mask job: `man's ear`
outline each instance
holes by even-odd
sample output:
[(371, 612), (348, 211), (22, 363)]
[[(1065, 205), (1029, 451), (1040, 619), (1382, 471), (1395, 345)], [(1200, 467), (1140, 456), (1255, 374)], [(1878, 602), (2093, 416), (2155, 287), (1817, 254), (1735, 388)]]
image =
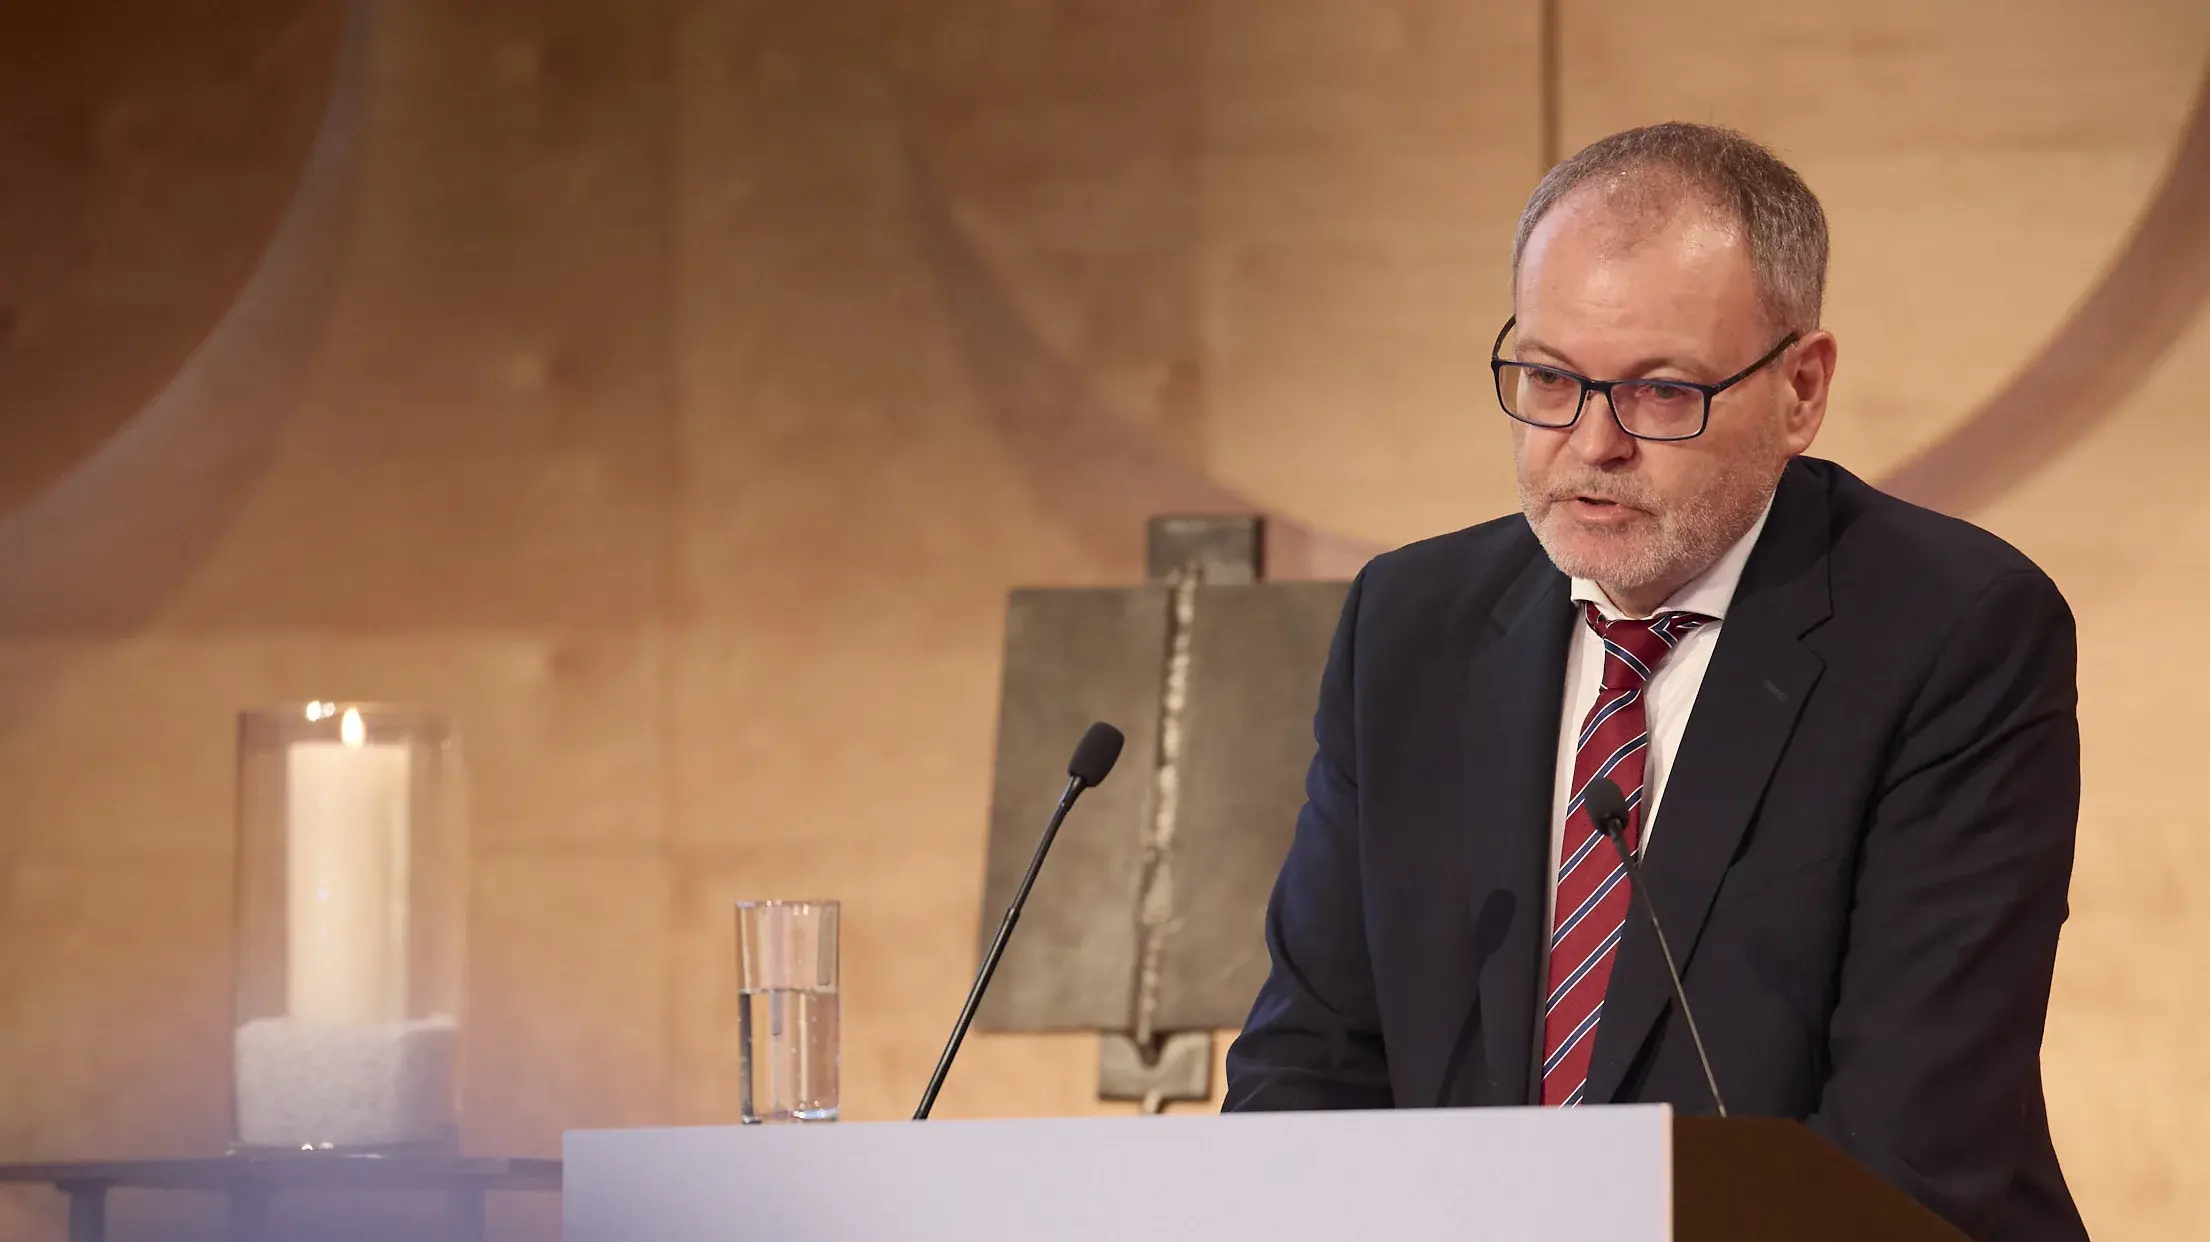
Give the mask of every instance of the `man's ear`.
[(1807, 336), (1790, 351), (1792, 359), (1784, 376), (1790, 388), (1788, 407), (1784, 417), (1784, 438), (1791, 455), (1804, 453), (1811, 446), (1823, 424), (1837, 357), (1837, 342), (1830, 332), (1820, 329)]

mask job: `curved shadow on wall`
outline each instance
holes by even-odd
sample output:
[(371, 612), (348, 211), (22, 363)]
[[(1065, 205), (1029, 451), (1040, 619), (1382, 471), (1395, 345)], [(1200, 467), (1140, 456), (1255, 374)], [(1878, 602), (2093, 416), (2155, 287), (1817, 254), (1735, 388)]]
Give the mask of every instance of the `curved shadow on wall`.
[(166, 388), (245, 288), (296, 192), (327, 107), (347, 13), (341, 0), (228, 0), (219, 6), (120, 0), (71, 0), (67, 3), (0, 4), (0, 210), (0, 464), (0, 519), (29, 503), (113, 436)]
[(157, 397), (88, 457), (0, 524), (0, 635), (88, 637), (129, 632), (143, 625), (186, 579), (228, 526), (250, 485), (265, 466), (313, 371), (343, 264), (373, 17), (371, 0), (349, 0), (329, 102), (291, 203), (244, 289), (208, 337)]
[[(907, 128), (900, 133), (908, 165), (921, 251), (935, 274), (956, 343), (1002, 441), (1019, 463), (1039, 506), (1059, 520), (1092, 553), (1108, 564), (1121, 560), (1140, 576), (1146, 520), (1159, 514), (1264, 513), (1263, 507), (1217, 483), (1102, 406), (1079, 375), (1038, 337), (957, 222), (921, 143)], [(1268, 513), (1264, 556), (1269, 578), (1347, 578), (1382, 548)]]
[[(1883, 478), (1881, 486), (1917, 503), (1952, 513), (1968, 513), (1990, 504), (2073, 445), (2130, 394), (2183, 333), (2210, 296), (2210, 74), (2206, 74), (2169, 171), (2108, 272), (2031, 361), (1955, 429)], [(1255, 505), (1154, 444), (1142, 431), (1102, 407), (1082, 379), (1035, 334), (955, 218), (921, 141), (908, 129), (902, 136), (911, 169), (923, 251), (935, 269), (960, 347), (1000, 431), (1027, 473), (1040, 502), (1094, 548), (1113, 551), (1132, 546), (1145, 516), (1168, 511), (1259, 511)], [(1346, 576), (1381, 548), (1276, 517), (1270, 519), (1269, 559), (1276, 576)]]
[(1960, 515), (1987, 506), (2072, 446), (2125, 401), (2194, 320), (2210, 293), (2210, 72), (2206, 76), (2167, 175), (2109, 271), (2032, 361), (1954, 430), (1888, 475), (1880, 486), (1920, 505)]

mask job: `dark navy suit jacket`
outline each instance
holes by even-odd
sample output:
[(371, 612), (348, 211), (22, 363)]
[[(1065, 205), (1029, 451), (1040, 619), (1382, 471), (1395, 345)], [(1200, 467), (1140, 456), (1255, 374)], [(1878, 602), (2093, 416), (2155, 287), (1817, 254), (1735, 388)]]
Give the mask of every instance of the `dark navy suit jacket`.
[[(1788, 467), (1730, 608), (1669, 777), (1645, 882), (1677, 954), (1730, 1112), (1797, 1118), (1980, 1240), (2051, 1242), (2085, 1237), (2051, 1144), (2039, 1074), (2040, 1045), (2073, 854), (2080, 780), (2073, 617), (2055, 585), (2023, 555), (1980, 529), (1885, 496), (1831, 463), (1800, 458)], [(1564, 578), (1516, 515), (1404, 548), (1372, 561), (1351, 589), (1320, 690), (1307, 799), (1265, 923), (1273, 969), (1227, 1062), (1231, 1110), (1521, 1105), (1537, 1098), (1533, 1071), (1554, 772), (1567, 645), (1576, 617)], [(1645, 923), (1629, 920), (1593, 1048), (1588, 1099), (1708, 1110), (1708, 1093)]]

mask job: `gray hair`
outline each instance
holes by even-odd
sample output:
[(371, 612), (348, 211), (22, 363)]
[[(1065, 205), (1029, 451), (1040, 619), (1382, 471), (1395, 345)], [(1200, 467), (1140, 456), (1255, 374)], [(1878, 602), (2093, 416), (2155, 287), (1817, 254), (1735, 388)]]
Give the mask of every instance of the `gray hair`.
[(1731, 130), (1692, 123), (1670, 122), (1620, 132), (1593, 143), (1551, 169), (1533, 191), (1519, 219), (1511, 257), (1514, 282), (1532, 229), (1558, 204), (1579, 189), (1591, 187), (1636, 219), (1672, 214), (1685, 198), (1698, 199), (1730, 219), (1741, 231), (1751, 252), (1761, 304), (1782, 328), (1808, 332), (1819, 325), (1828, 256), (1828, 228), (1822, 206), (1799, 174), (1765, 147)]

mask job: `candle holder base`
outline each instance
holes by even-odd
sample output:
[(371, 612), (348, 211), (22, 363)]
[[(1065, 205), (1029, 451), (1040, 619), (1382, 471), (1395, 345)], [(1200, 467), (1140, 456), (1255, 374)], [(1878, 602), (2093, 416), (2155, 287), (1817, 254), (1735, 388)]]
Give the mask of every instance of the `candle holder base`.
[(277, 1151), (371, 1151), (449, 1143), (456, 1132), (451, 1078), (458, 1027), (450, 1019), (354, 1026), (269, 1017), (245, 1023), (235, 1033), (237, 1124), (236, 1147)]
[(417, 1160), (454, 1158), (458, 1156), (457, 1137), (430, 1139), (398, 1143), (344, 1146), (333, 1144), (282, 1146), (233, 1142), (223, 1150), (226, 1157), (244, 1160), (377, 1160)]

